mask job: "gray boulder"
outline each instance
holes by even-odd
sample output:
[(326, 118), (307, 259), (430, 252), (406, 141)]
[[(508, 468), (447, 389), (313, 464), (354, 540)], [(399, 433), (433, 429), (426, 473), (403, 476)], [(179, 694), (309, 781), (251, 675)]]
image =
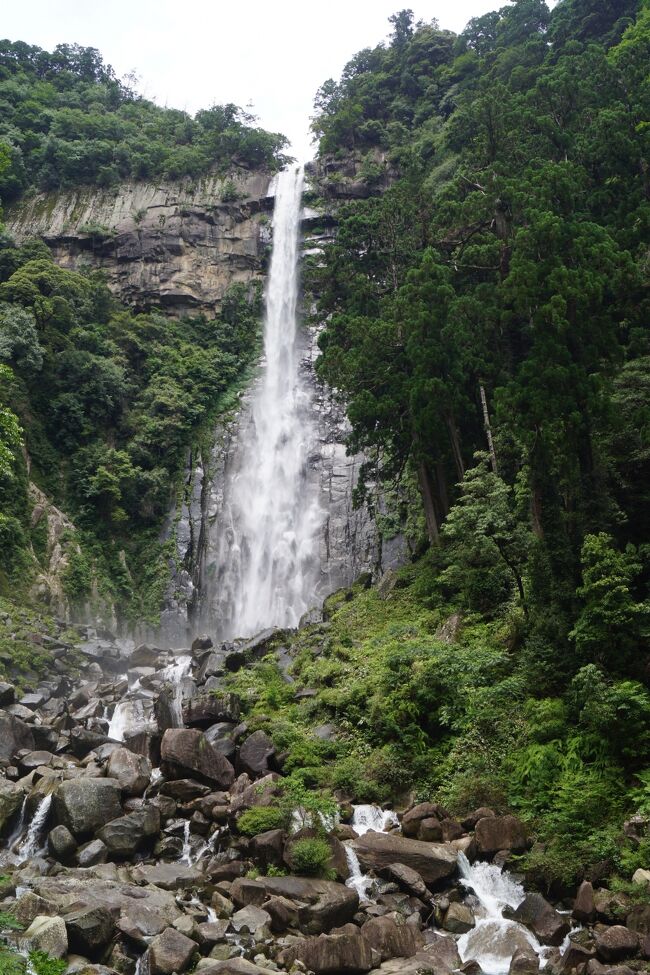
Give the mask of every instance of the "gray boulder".
[(111, 821), (98, 831), (97, 838), (104, 843), (110, 855), (116, 857), (130, 857), (152, 837), (158, 834), (160, 830), (160, 811), (156, 806), (146, 805), (145, 807)]
[(35, 743), (32, 730), (25, 722), (18, 717), (5, 711), (0, 711), (0, 761), (9, 762), (19, 750), (26, 749), (30, 751), (34, 749)]
[(55, 917), (39, 915), (34, 918), (22, 937), (31, 951), (40, 951), (56, 959), (64, 958), (68, 952), (68, 939), (65, 921), (60, 917)]
[(110, 756), (107, 766), (107, 776), (115, 779), (119, 784), (123, 794), (127, 796), (141, 796), (149, 784), (151, 777), (152, 768), (151, 763), (147, 757), (135, 753), (126, 748), (121, 747), (114, 750)]
[(152, 939), (149, 951), (150, 963), (152, 975), (171, 975), (175, 972), (180, 973), (187, 969), (197, 946), (195, 942), (172, 927), (168, 927), (163, 932)]
[(161, 743), (161, 764), (165, 775), (169, 778), (192, 777), (226, 791), (232, 784), (235, 776), (233, 767), (223, 755), (212, 746), (201, 731), (194, 729), (173, 729), (166, 730)]
[(529, 841), (527, 832), (523, 824), (517, 817), (510, 815), (503, 816), (487, 816), (477, 821), (475, 829), (475, 839), (480, 853), (487, 854), (493, 854), (506, 849), (511, 850), (522, 851), (528, 847)]
[(378, 871), (395, 863), (401, 863), (416, 871), (427, 884), (436, 883), (453, 875), (457, 867), (457, 852), (451, 845), (430, 843), (404, 837), (397, 834), (378, 833), (370, 831), (351, 843), (363, 868)]
[(617, 962), (636, 954), (639, 946), (639, 939), (637, 933), (621, 925), (615, 925), (600, 931), (596, 931), (595, 938), (597, 955), (604, 962)]
[(371, 918), (363, 925), (362, 936), (371, 946), (379, 952), (382, 961), (397, 957), (409, 958), (415, 955), (424, 945), (424, 937), (417, 927), (412, 924), (407, 924), (405, 918), (397, 912), (389, 915)]
[(53, 807), (55, 819), (58, 824), (65, 825), (77, 839), (91, 835), (100, 827), (121, 815), (120, 794), (119, 784), (115, 779), (80, 777), (60, 783), (53, 794)]
[(92, 959), (97, 957), (111, 940), (113, 935), (115, 924), (119, 911), (112, 912), (108, 908), (98, 905), (87, 905), (82, 908), (64, 916), (70, 950), (88, 957)]
[(278, 957), (279, 964), (289, 969), (294, 962), (299, 961), (310, 971), (318, 975), (336, 975), (341, 972), (354, 973), (361, 973), (369, 971), (377, 959), (369, 942), (358, 931), (314, 937), (299, 941), (282, 951)]
[(24, 799), (24, 792), (22, 788), (15, 783), (4, 779), (0, 779), (0, 833), (11, 818), (20, 808)]
[(570, 923), (552, 907), (540, 893), (527, 893), (523, 902), (513, 911), (504, 911), (504, 916), (509, 917), (531, 929), (540, 941), (546, 945), (559, 946), (563, 941), (570, 929)]
[(51, 856), (55, 859), (62, 863), (72, 860), (77, 849), (77, 843), (74, 837), (68, 828), (63, 825), (59, 825), (50, 831), (48, 838), (48, 849)]
[(275, 755), (275, 749), (272, 741), (264, 731), (258, 730), (246, 738), (240, 747), (237, 762), (237, 769), (238, 773), (245, 772), (250, 775), (251, 779), (255, 779), (269, 772), (269, 759)]

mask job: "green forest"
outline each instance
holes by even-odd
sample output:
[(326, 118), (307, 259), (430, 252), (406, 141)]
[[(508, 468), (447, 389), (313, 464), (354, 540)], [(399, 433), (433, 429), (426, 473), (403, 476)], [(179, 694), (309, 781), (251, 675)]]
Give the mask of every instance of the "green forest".
[[(306, 270), (306, 287), (317, 297), (319, 321), (325, 321), (318, 372), (343, 397), (352, 426), (350, 445), (368, 458), (359, 492), (372, 505), (378, 479), (392, 496), (393, 516), (410, 523), (416, 562), (398, 578), (393, 611), (371, 590), (340, 610), (331, 661), (318, 661), (323, 701), (359, 735), (371, 757), (344, 767), (367, 770), (365, 788), (381, 797), (414, 781), (458, 808), (494, 803), (514, 807), (536, 826), (540, 841), (527, 859), (539, 882), (569, 881), (589, 871), (630, 873), (648, 857), (647, 845), (632, 854), (621, 839), (622, 820), (638, 809), (650, 812), (650, 760), (648, 496), (650, 451), (649, 242), (650, 198), (650, 5), (632, 0), (562, 0), (551, 12), (541, 0), (520, 0), (471, 22), (458, 37), (432, 22), (416, 23), (409, 9), (393, 15), (390, 42), (356, 54), (338, 81), (328, 80), (316, 95), (313, 129), (334, 196), (342, 181), (337, 165), (353, 156), (369, 197), (340, 207), (336, 238)], [(459, 643), (446, 647), (439, 628), (453, 613), (460, 622)]]
[[(520, 814), (538, 840), (518, 865), (540, 889), (562, 891), (585, 876), (641, 898), (630, 877), (650, 864), (650, 839), (633, 844), (622, 832), (626, 817), (650, 814), (650, 503), (650, 74), (649, 0), (560, 0), (551, 11), (542, 0), (517, 0), (453, 33), (404, 9), (392, 16), (388, 42), (362, 51), (317, 93), (312, 124), (320, 170), (329, 174), (308, 201), (336, 225), (334, 239), (304, 265), (305, 302), (322, 328), (317, 372), (344, 403), (351, 426), (349, 449), (367, 457), (356, 499), (374, 510), (385, 533), (407, 532), (413, 560), (379, 588), (365, 580), (327, 600), (325, 621), (290, 637), (295, 676), (314, 694), (297, 701), (274, 663), (265, 660), (228, 678), (230, 688), (243, 696), (248, 727), (268, 731), (297, 790), (337, 789), (359, 801), (393, 802), (408, 791), (461, 813), (481, 805)], [(28, 446), (34, 480), (76, 521), (85, 543), (67, 578), (71, 596), (85, 595), (96, 572), (132, 618), (156, 613), (164, 579), (152, 551), (187, 449), (242, 382), (258, 350), (261, 292), (237, 286), (214, 321), (136, 314), (116, 302), (99, 276), (60, 269), (40, 240), (17, 245), (0, 237), (0, 592), (19, 593), (43, 544), (31, 532), (24, 445)], [(229, 104), (190, 116), (149, 103), (118, 80), (93, 49), (61, 46), (52, 54), (7, 40), (0, 45), (0, 197), (6, 203), (26, 192), (157, 176), (173, 178), (236, 166), (278, 169), (287, 143)], [(365, 188), (362, 198), (341, 203), (342, 173), (351, 159)], [(329, 720), (341, 730), (335, 741), (320, 740), (313, 730)], [(156, 579), (134, 578), (128, 567), (151, 565)]]

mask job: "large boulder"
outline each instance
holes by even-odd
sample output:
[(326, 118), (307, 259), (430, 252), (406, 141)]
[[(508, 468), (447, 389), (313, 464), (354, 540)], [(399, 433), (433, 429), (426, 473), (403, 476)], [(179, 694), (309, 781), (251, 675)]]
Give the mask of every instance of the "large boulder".
[(9, 762), (19, 750), (24, 749), (31, 751), (35, 748), (35, 742), (32, 730), (23, 720), (5, 711), (0, 711), (0, 761)]
[(617, 962), (633, 955), (637, 952), (639, 945), (639, 939), (637, 933), (621, 925), (615, 925), (596, 932), (595, 937), (597, 956), (604, 962)]
[(261, 877), (257, 880), (271, 896), (280, 896), (292, 901), (299, 902), (298, 915), (300, 929), (307, 934), (317, 934), (328, 931), (351, 921), (359, 906), (358, 894), (353, 890), (337, 882), (302, 877), (289, 876), (285, 877)]
[(467, 932), (475, 926), (475, 920), (474, 915), (470, 907), (465, 904), (452, 902), (446, 912), (443, 924), (445, 930), (455, 934), (462, 934)]
[(0, 779), (0, 834), (7, 823), (18, 810), (21, 806), (24, 799), (24, 791), (15, 783), (4, 779)]
[(436, 803), (423, 802), (416, 805), (407, 811), (402, 818), (402, 829), (404, 836), (412, 838), (417, 838), (420, 830), (421, 821), (425, 820), (434, 819), (439, 822), (448, 816), (447, 811), (440, 804)]
[(264, 731), (258, 730), (246, 738), (240, 747), (237, 762), (237, 771), (248, 773), (253, 780), (269, 772), (269, 759), (275, 755), (275, 748), (272, 741)]
[(172, 728), (165, 731), (161, 746), (161, 762), (164, 774), (169, 778), (196, 778), (225, 791), (232, 785), (235, 776), (233, 766), (219, 751), (212, 746), (201, 731), (194, 729), (180, 729)]
[(278, 957), (278, 961), (283, 967), (290, 968), (295, 961), (300, 961), (310, 971), (318, 975), (336, 975), (341, 972), (354, 973), (368, 972), (372, 968), (376, 957), (370, 944), (360, 933), (345, 932), (340, 934), (322, 935), (299, 941), (282, 951)]
[(66, 956), (68, 951), (68, 939), (65, 922), (61, 917), (55, 917), (39, 915), (34, 918), (28, 928), (22, 936), (30, 951), (41, 951), (54, 958), (62, 958)]
[(234, 913), (230, 919), (230, 926), (239, 934), (248, 933), (254, 937), (257, 942), (270, 936), (271, 916), (264, 910), (258, 906), (250, 904)]
[(527, 832), (523, 824), (517, 817), (510, 815), (503, 816), (487, 816), (477, 821), (475, 829), (475, 838), (480, 854), (493, 854), (505, 849), (520, 851), (526, 849), (529, 844)]
[(536, 975), (539, 971), (540, 964), (539, 959), (535, 951), (531, 948), (518, 948), (514, 953), (511, 960), (509, 968), (508, 975)]
[(371, 918), (363, 925), (362, 936), (368, 943), (380, 953), (382, 962), (391, 958), (400, 957), (409, 958), (416, 954), (424, 945), (424, 937), (417, 927), (411, 924), (407, 924), (405, 918), (401, 914), (394, 913), (389, 915)]
[(395, 863), (401, 863), (417, 872), (427, 884), (435, 884), (453, 875), (457, 867), (457, 851), (447, 844), (435, 844), (406, 838), (397, 834), (380, 833), (369, 831), (351, 843), (363, 868), (378, 871)]
[(97, 957), (111, 940), (115, 929), (115, 921), (120, 910), (112, 911), (105, 907), (98, 904), (89, 904), (64, 916), (70, 950), (88, 957), (92, 959)]
[(160, 862), (155, 864), (141, 864), (131, 869), (131, 875), (135, 883), (149, 884), (166, 891), (183, 889), (195, 886), (205, 879), (201, 870), (195, 866), (189, 866), (179, 863), (168, 863)]
[(219, 722), (238, 722), (240, 717), (240, 702), (237, 696), (233, 694), (217, 694), (204, 692), (195, 695), (186, 702), (183, 708), (183, 719), (185, 724), (198, 727), (207, 727)]
[(186, 970), (197, 947), (195, 942), (172, 927), (168, 927), (160, 934), (153, 938), (149, 949), (150, 965), (152, 975), (170, 975), (174, 972), (180, 973)]
[(152, 837), (158, 834), (161, 820), (159, 808), (152, 805), (147, 805), (142, 808), (111, 821), (98, 831), (97, 838), (104, 843), (110, 855), (116, 857), (130, 857)]
[(72, 860), (77, 849), (77, 843), (74, 837), (68, 828), (63, 825), (59, 825), (50, 831), (48, 838), (48, 849), (51, 856), (63, 864)]
[(523, 902), (513, 911), (505, 911), (504, 915), (528, 927), (542, 943), (553, 946), (560, 946), (570, 929), (570, 923), (551, 906), (540, 893), (527, 893)]
[(53, 808), (56, 822), (66, 826), (77, 839), (89, 836), (106, 823), (120, 816), (122, 811), (120, 803), (120, 785), (115, 779), (80, 777), (59, 783), (53, 795)]
[(107, 776), (115, 779), (119, 784), (123, 794), (127, 796), (141, 796), (149, 784), (151, 777), (152, 768), (151, 763), (147, 757), (135, 753), (126, 748), (120, 747), (113, 751), (109, 758), (107, 766)]
[(578, 889), (573, 906), (572, 914), (575, 919), (583, 923), (593, 923), (596, 917), (596, 912), (593, 885), (587, 880), (583, 881)]

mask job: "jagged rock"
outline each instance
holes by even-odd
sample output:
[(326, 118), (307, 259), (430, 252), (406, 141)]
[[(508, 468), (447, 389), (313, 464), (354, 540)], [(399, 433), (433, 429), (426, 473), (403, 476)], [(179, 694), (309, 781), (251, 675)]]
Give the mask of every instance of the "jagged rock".
[(621, 925), (615, 925), (602, 930), (596, 930), (595, 937), (597, 955), (603, 962), (616, 962), (633, 955), (637, 952), (639, 945), (639, 939), (637, 933)]
[(282, 861), (285, 839), (285, 834), (283, 830), (279, 829), (273, 829), (257, 835), (251, 839), (251, 850), (256, 862), (260, 863), (265, 868), (272, 864), (278, 866)]
[(197, 971), (202, 975), (268, 975), (269, 969), (260, 967), (249, 961), (240, 957), (235, 957), (223, 960), (202, 959), (197, 966)]
[(170, 781), (164, 782), (160, 788), (160, 794), (164, 796), (168, 796), (180, 802), (189, 802), (195, 799), (207, 796), (210, 792), (210, 786), (192, 779), (175, 779)]
[(426, 884), (435, 883), (453, 875), (457, 866), (457, 853), (450, 845), (428, 843), (404, 837), (397, 834), (377, 833), (371, 830), (351, 843), (364, 869), (373, 869), (377, 871), (394, 863), (402, 863), (419, 873)]
[(207, 727), (219, 722), (238, 722), (240, 715), (240, 702), (236, 695), (222, 693), (218, 694), (210, 693), (201, 693), (193, 696), (183, 707), (183, 720), (186, 725), (201, 727)]
[(229, 919), (217, 920), (219, 921), (205, 922), (197, 925), (196, 930), (196, 936), (200, 945), (204, 947), (211, 948), (213, 945), (225, 940), (225, 936), (229, 926)]
[(539, 959), (532, 947), (528, 950), (519, 947), (514, 953), (510, 963), (508, 975), (537, 975), (539, 968)]
[(48, 833), (48, 849), (52, 857), (62, 863), (72, 860), (77, 849), (77, 843), (74, 837), (68, 828), (63, 825), (58, 825)]
[(403, 916), (398, 913), (394, 913), (380, 917), (371, 918), (363, 925), (362, 936), (369, 944), (379, 952), (382, 961), (396, 957), (410, 958), (418, 952), (424, 945), (424, 938), (418, 928), (406, 922)]
[(593, 923), (596, 917), (596, 912), (593, 887), (591, 883), (587, 880), (583, 881), (578, 889), (573, 906), (572, 914), (575, 919), (584, 923)]
[(612, 892), (604, 888), (594, 891), (594, 903), (597, 915), (610, 923), (619, 923), (627, 917), (631, 909), (631, 901), (629, 897), (622, 892)]
[(230, 920), (231, 927), (238, 933), (247, 933), (252, 935), (258, 941), (268, 937), (270, 933), (271, 917), (266, 911), (250, 903), (233, 914)]
[(54, 958), (64, 958), (68, 952), (68, 938), (65, 921), (60, 917), (55, 917), (39, 915), (34, 918), (29, 927), (24, 933), (23, 937), (30, 950), (43, 952)]
[(163, 932), (152, 939), (149, 951), (152, 975), (171, 975), (175, 972), (180, 973), (186, 970), (197, 946), (195, 942), (173, 928), (168, 926)]
[[(464, 831), (460, 823), (452, 819), (448, 818), (443, 820), (440, 824), (442, 835), (441, 839), (445, 842), (451, 842), (460, 839), (463, 835)], [(420, 838), (425, 840), (433, 838), (425, 834), (426, 825), (431, 820), (423, 820), (420, 827)]]
[(199, 883), (203, 878), (202, 872), (197, 867), (176, 863), (159, 863), (155, 864), (143, 864), (131, 869), (131, 875), (136, 883), (140, 882), (158, 887), (164, 890), (176, 890), (191, 887)]
[(115, 779), (81, 777), (59, 783), (53, 795), (53, 808), (56, 822), (66, 826), (77, 839), (86, 837), (100, 827), (121, 815), (120, 794), (119, 784)]
[(544, 898), (541, 894), (533, 892), (526, 894), (523, 902), (513, 911), (504, 911), (504, 916), (509, 917), (531, 929), (541, 942), (548, 945), (557, 946), (561, 944), (570, 929), (570, 925), (567, 920), (554, 909)]
[(370, 971), (376, 958), (370, 943), (362, 937), (361, 932), (354, 933), (335, 934), (309, 938), (298, 942), (280, 952), (278, 962), (284, 967), (289, 968), (297, 959), (316, 975), (335, 975), (342, 972), (353, 973)]
[(212, 639), (206, 635), (202, 635), (197, 637), (192, 641), (191, 648), (192, 653), (194, 653), (211, 649), (214, 645)]
[[(321, 837), (329, 846), (331, 855), (326, 864), (327, 869), (335, 871), (336, 879), (346, 881), (351, 874), (343, 844), (333, 834), (327, 834)], [(283, 860), (292, 872), (297, 872), (297, 865), (294, 858), (293, 851), (296, 844), (305, 839), (313, 839), (320, 836), (319, 832), (310, 828), (303, 828), (294, 833), (288, 838), (283, 851)]]
[(234, 880), (230, 889), (230, 896), (234, 903), (239, 906), (255, 905), (259, 906), (263, 904), (267, 896), (267, 891), (263, 883), (244, 877), (239, 877)]
[(231, 791), (232, 798), (230, 805), (230, 810), (232, 814), (257, 806), (267, 806), (271, 804), (279, 792), (281, 777), (276, 773), (269, 773), (268, 775), (254, 783), (250, 783), (248, 776), (242, 776), (249, 784), (244, 785), (240, 792), (236, 793), (234, 787)]
[[(115, 925), (113, 913), (105, 907), (97, 905), (84, 907), (64, 916), (70, 950), (86, 956), (93, 959), (110, 941), (113, 935)], [(120, 911), (115, 912), (115, 919)]]
[(524, 825), (517, 817), (510, 815), (485, 817), (477, 821), (475, 829), (475, 837), (479, 852), (485, 854), (493, 854), (505, 849), (519, 851), (526, 849), (529, 844), (528, 836)]
[(408, 867), (401, 863), (392, 863), (385, 868), (379, 871), (380, 876), (394, 882), (403, 890), (415, 897), (425, 902), (430, 899), (430, 894), (422, 878), (418, 872)]
[(9, 762), (19, 750), (24, 749), (32, 751), (35, 746), (33, 733), (30, 727), (20, 718), (5, 711), (0, 711), (0, 761)]
[(650, 935), (650, 905), (646, 904), (633, 906), (627, 913), (626, 923), (628, 928), (640, 935)]
[(443, 839), (443, 831), (441, 822), (436, 818), (430, 817), (419, 821), (417, 832), (415, 835), (418, 839), (428, 842), (441, 842)]
[(108, 850), (105, 844), (99, 839), (95, 839), (82, 846), (77, 853), (76, 862), (79, 867), (89, 867), (104, 863), (108, 858)]
[(97, 833), (97, 838), (104, 843), (111, 856), (120, 857), (130, 857), (149, 839), (158, 834), (160, 827), (160, 811), (156, 806), (146, 805), (145, 807), (111, 821), (101, 828)]
[(161, 747), (161, 762), (164, 774), (171, 778), (180, 778), (184, 776), (195, 777), (221, 789), (228, 789), (234, 781), (234, 769), (224, 756), (212, 746), (201, 731), (192, 729), (168, 729), (163, 736)]
[(260, 877), (258, 882), (263, 885), (269, 895), (284, 897), (291, 901), (299, 902), (299, 925), (301, 930), (307, 934), (318, 934), (344, 924), (351, 920), (358, 909), (359, 899), (355, 891), (341, 884), (335, 882), (302, 877), (286, 876), (288, 877)]
[(151, 762), (145, 756), (136, 754), (127, 748), (119, 747), (113, 751), (109, 758), (107, 766), (107, 776), (113, 778), (118, 782), (123, 794), (127, 796), (141, 796), (150, 782), (152, 769)]
[(640, 886), (646, 887), (650, 886), (650, 870), (639, 868), (634, 872), (632, 878), (632, 882)]
[(597, 959), (593, 958), (587, 963), (586, 970), (586, 975), (634, 975), (636, 969), (623, 965), (609, 965), (601, 964)]
[(405, 813), (402, 819), (402, 831), (405, 837), (416, 838), (418, 834), (421, 821), (428, 819), (435, 819), (439, 821), (448, 817), (447, 811), (437, 803), (430, 803), (426, 802), (417, 804)]
[(80, 759), (85, 758), (88, 754), (109, 741), (106, 735), (84, 728), (73, 728), (70, 732), (70, 748), (74, 756)]
[(299, 924), (299, 905), (293, 901), (281, 896), (272, 896), (264, 904), (264, 908), (271, 918), (271, 929), (275, 932), (280, 932), (284, 931), (288, 928), (296, 928)]
[(2, 681), (0, 684), (0, 707), (4, 707), (13, 704), (15, 700), (15, 686), (9, 683)]
[(21, 806), (24, 799), (24, 791), (19, 785), (5, 779), (0, 779), (0, 833), (4, 829), (5, 825), (18, 810)]
[(569, 973), (576, 970), (583, 970), (589, 960), (595, 957), (595, 949), (588, 945), (582, 945), (570, 940), (568, 945), (560, 960), (559, 971)]
[(472, 911), (467, 905), (460, 903), (451, 903), (446, 913), (442, 927), (449, 932), (457, 934), (462, 934), (472, 929), (475, 925), (475, 919)]
[(13, 914), (23, 927), (27, 928), (37, 916), (51, 916), (57, 913), (55, 905), (49, 902), (32, 891), (28, 890), (19, 897), (16, 902), (13, 909)]
[(253, 780), (269, 772), (269, 760), (275, 753), (275, 748), (271, 740), (264, 731), (258, 730), (246, 738), (240, 747), (236, 766), (239, 773), (246, 772)]

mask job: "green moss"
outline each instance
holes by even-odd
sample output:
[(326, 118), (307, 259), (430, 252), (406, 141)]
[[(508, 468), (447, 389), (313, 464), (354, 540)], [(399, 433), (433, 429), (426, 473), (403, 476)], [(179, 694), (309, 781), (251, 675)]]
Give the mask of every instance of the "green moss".
[(271, 806), (267, 807), (257, 806), (243, 812), (237, 822), (238, 832), (251, 837), (270, 830), (284, 828), (287, 823), (287, 816), (284, 810)]

